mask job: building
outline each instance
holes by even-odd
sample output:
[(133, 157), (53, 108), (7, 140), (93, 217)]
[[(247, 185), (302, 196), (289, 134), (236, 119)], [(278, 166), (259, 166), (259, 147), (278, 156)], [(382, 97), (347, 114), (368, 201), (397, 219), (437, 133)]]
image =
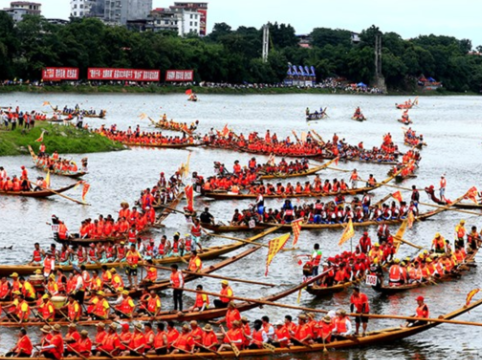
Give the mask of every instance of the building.
[(71, 0), (71, 15), (74, 17), (95, 17), (99, 18), (106, 23), (112, 25), (127, 25), (128, 21), (146, 20), (152, 9), (152, 0)]
[(90, 0), (72, 0), (70, 1), (71, 11), (71, 16), (76, 18), (80, 18), (87, 17), (90, 13), (91, 5), (92, 1)]
[(155, 8), (151, 13), (149, 17), (151, 28), (154, 32), (161, 31), (172, 31), (179, 32), (179, 18), (176, 12), (169, 8)]
[(32, 2), (17, 1), (10, 3), (10, 8), (6, 8), (3, 10), (11, 16), (14, 22), (18, 22), (22, 20), (24, 15), (41, 15), (41, 4)]
[(169, 8), (177, 14), (178, 22), (178, 32), (179, 36), (185, 36), (189, 34), (195, 34), (201, 36), (201, 15), (195, 10), (185, 8), (176, 6), (172, 6)]
[[(203, 2), (199, 3), (187, 2), (175, 2), (173, 7), (175, 8), (182, 9), (193, 12), (197, 12), (199, 15), (198, 19), (199, 27), (200, 28), (198, 33), (201, 37), (207, 35), (207, 19), (208, 3)], [(186, 19), (190, 25), (191, 19), (187, 19)], [(191, 26), (194, 27), (194, 25)]]

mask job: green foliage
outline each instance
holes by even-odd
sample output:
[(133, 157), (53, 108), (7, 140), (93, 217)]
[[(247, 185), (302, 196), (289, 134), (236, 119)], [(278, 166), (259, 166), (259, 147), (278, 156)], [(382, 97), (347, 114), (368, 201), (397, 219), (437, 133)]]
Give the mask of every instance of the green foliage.
[(123, 146), (119, 143), (114, 142), (100, 135), (91, 133), (85, 130), (78, 129), (72, 126), (63, 126), (47, 124), (40, 124), (36, 123), (36, 127), (28, 131), (22, 131), (21, 127), (13, 131), (0, 131), (0, 156), (11, 155), (18, 155), (26, 152), (27, 146), (30, 145), (37, 152), (41, 143), (34, 141), (39, 138), (43, 130), (47, 130), (44, 136), (44, 143), (49, 151), (53, 151), (57, 150), (60, 153), (86, 153), (110, 151), (123, 149)]
[[(360, 32), (360, 44), (353, 44), (351, 40), (352, 31), (341, 29), (315, 28), (309, 36), (311, 48), (301, 48), (294, 28), (288, 24), (270, 23), (270, 47), (269, 62), (261, 62), (262, 28), (246, 27), (233, 28), (225, 23), (215, 24), (213, 31), (203, 39), (194, 34), (182, 38), (172, 31), (148, 32), (129, 31), (125, 27), (107, 26), (97, 19), (72, 19), (66, 26), (49, 24), (43, 17), (27, 16), (15, 27), (7, 13), (0, 12), (0, 79), (39, 79), (42, 67), (51, 66), (79, 67), (81, 78), (86, 78), (88, 67), (116, 67), (158, 69), (164, 72), (169, 69), (194, 69), (196, 81), (239, 83), (248, 82), (279, 83), (285, 78), (288, 64), (314, 66), (317, 71), (317, 81), (323, 80), (327, 77), (345, 77), (351, 82), (371, 83), (374, 75), (374, 47), (376, 34), (382, 36), (382, 71), (390, 88), (411, 91), (416, 78), (422, 75), (442, 81), (448, 92), (459, 91), (470, 91), (479, 92), (482, 86), (482, 59), (478, 56), (471, 55), (472, 43), (467, 39), (459, 39), (450, 36), (424, 35), (408, 40), (393, 32), (384, 33), (374, 25)], [(80, 86), (78, 91), (111, 91), (111, 89), (89, 89)], [(149, 91), (156, 92), (165, 91), (153, 86)], [(58, 91), (70, 91), (61, 87)]]

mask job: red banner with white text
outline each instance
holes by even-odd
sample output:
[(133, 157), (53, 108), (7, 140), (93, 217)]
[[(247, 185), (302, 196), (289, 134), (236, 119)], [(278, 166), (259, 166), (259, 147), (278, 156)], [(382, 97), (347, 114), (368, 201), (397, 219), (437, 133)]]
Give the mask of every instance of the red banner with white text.
[(194, 71), (192, 70), (168, 70), (167, 69), (165, 81), (182, 82), (188, 82), (193, 81), (193, 75)]
[(73, 80), (78, 80), (79, 76), (79, 68), (65, 68), (53, 67), (49, 67), (42, 70), (42, 80), (47, 81)]
[(151, 70), (131, 69), (109, 68), (88, 68), (88, 80), (115, 80), (138, 81), (153, 81), (158, 82), (160, 79), (160, 70)]

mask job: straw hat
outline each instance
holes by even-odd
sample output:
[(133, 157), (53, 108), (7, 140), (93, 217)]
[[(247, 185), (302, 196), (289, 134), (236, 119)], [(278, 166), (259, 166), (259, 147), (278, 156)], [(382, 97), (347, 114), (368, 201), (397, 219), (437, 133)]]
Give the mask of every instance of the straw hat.
[(43, 333), (49, 333), (50, 331), (50, 327), (46, 325), (45, 325), (39, 330)]
[(331, 324), (331, 320), (330, 316), (326, 315), (328, 316), (323, 317), (322, 321), (328, 324)]
[(105, 328), (105, 324), (104, 323), (100, 323), (100, 322), (96, 324), (96, 326), (101, 328)]
[(204, 331), (208, 332), (213, 331), (212, 326), (210, 324), (206, 324), (202, 329)]
[(61, 330), (61, 326), (58, 324), (56, 324), (52, 326), (52, 331), (60, 332), (59, 331)]
[(74, 323), (71, 323), (67, 326), (70, 328), (75, 328), (78, 326)]
[(338, 309), (336, 312), (337, 315), (346, 315), (346, 311), (343, 309)]
[(142, 324), (140, 323), (136, 323), (134, 326), (134, 328), (138, 330), (142, 330), (143, 328)]
[(81, 335), (88, 336), (88, 331), (86, 330), (82, 330), (80, 333)]
[(227, 280), (223, 280), (222, 279), (221, 284), (226, 285), (230, 284), (229, 283)]
[(113, 323), (112, 322), (109, 326), (110, 329), (116, 330), (117, 328), (117, 324)]

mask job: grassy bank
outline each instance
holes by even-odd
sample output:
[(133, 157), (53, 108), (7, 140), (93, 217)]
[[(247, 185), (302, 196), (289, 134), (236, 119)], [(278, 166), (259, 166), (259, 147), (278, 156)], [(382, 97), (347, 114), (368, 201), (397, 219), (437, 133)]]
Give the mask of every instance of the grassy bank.
[(37, 127), (28, 131), (22, 131), (23, 129), (18, 128), (14, 131), (6, 131), (0, 127), (0, 156), (13, 155), (19, 155), (28, 153), (27, 145), (31, 145), (37, 153), (40, 143), (35, 141), (40, 137), (43, 130), (45, 130), (44, 139), (44, 143), (48, 152), (52, 152), (56, 150), (60, 153), (84, 153), (103, 152), (119, 150), (124, 148), (122, 144), (114, 142), (102, 136), (95, 134), (69, 126), (62, 126), (40, 123)]

